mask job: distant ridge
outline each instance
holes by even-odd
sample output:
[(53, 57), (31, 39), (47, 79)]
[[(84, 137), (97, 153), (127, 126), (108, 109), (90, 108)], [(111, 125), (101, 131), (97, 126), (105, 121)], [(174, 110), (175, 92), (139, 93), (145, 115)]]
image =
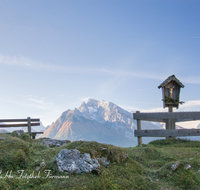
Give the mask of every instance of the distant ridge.
[(4, 129), (0, 129), (0, 133), (8, 133), (8, 131)]

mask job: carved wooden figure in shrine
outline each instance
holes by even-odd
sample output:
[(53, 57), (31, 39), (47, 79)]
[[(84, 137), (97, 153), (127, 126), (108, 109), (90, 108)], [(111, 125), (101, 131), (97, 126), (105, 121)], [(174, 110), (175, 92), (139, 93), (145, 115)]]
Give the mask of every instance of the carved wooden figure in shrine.
[(160, 88), (162, 87), (163, 106), (165, 109), (165, 107), (169, 107), (171, 109), (170, 107), (176, 107), (178, 109), (180, 101), (180, 88), (184, 88), (184, 85), (174, 76), (176, 75), (171, 75), (173, 76), (168, 77), (162, 84), (157, 87)]

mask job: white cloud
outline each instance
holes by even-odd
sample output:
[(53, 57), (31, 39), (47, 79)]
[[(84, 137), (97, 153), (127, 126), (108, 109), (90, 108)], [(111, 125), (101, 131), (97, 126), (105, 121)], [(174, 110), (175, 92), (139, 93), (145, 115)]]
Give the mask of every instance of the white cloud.
[(125, 81), (127, 80), (126, 77), (112, 77), (112, 78), (108, 80), (100, 85), (100, 93), (104, 95), (112, 93), (113, 91), (117, 89), (121, 86), (122, 86)]
[(26, 67), (37, 69), (43, 69), (47, 71), (61, 72), (70, 73), (92, 75), (104, 75), (120, 77), (124, 76), (129, 77), (137, 77), (146, 78), (159, 79), (163, 79), (163, 76), (158, 74), (152, 73), (151, 74), (143, 72), (144, 73), (140, 73), (127, 71), (99, 68), (95, 68), (75, 67), (69, 67), (57, 65), (54, 65), (41, 62), (42, 61), (34, 60), (30, 59), (23, 56), (9, 56), (1, 54), (0, 55), (0, 64), (12, 65)]
[[(200, 100), (192, 100), (190, 101), (186, 101), (184, 104), (180, 105), (179, 104), (179, 109), (174, 108), (174, 110), (172, 110), (176, 112), (179, 111), (197, 111), (199, 110), (200, 112)], [(168, 108), (158, 107), (159, 108), (154, 108), (147, 110), (141, 110), (141, 112), (163, 112), (168, 111)]]
[(138, 110), (140, 110), (140, 109), (136, 107), (128, 106), (119, 105), (119, 107), (120, 107), (130, 112)]
[(177, 125), (178, 125), (185, 128), (195, 128), (200, 124), (200, 120), (195, 120), (197, 121), (192, 121), (182, 122), (178, 122)]
[[(47, 71), (60, 72), (76, 74), (93, 75), (104, 75), (118, 77), (137, 77), (141, 78), (154, 79), (163, 80), (168, 77), (166, 74), (166, 76), (161, 73), (161, 74), (157, 73), (143, 72), (134, 72), (126, 70), (122, 70), (103, 68), (98, 68), (92, 67), (94, 68), (80, 67), (70, 67), (45, 63), (37, 60), (33, 60), (25, 57), (23, 56), (11, 56), (0, 54), (0, 64), (12, 65), (31, 68), (32, 69), (43, 70)], [(181, 82), (188, 83), (196, 84), (200, 84), (200, 76), (189, 76), (187, 77), (180, 77)]]
[[(186, 106), (193, 106), (200, 105), (200, 100), (191, 100), (193, 101), (188, 101), (186, 102)], [(184, 107), (184, 104), (183, 105)]]
[(145, 91), (151, 89), (155, 89), (153, 88), (142, 88), (144, 89), (139, 89), (136, 91)]
[(180, 110), (185, 111), (196, 111), (200, 110), (200, 100), (192, 100), (190, 101), (186, 101), (184, 104), (180, 105)]
[(54, 110), (53, 107), (54, 107), (54, 103), (52, 102), (45, 101), (45, 99), (43, 98), (28, 98), (27, 101), (28, 99), (27, 106), (29, 106), (34, 107), (45, 110)]
[(200, 84), (200, 76), (190, 76), (188, 77), (180, 77), (180, 81), (184, 83), (198, 84)]
[(0, 54), (0, 63), (3, 64), (12, 65), (23, 66), (27, 66), (29, 67), (34, 66), (36, 61), (32, 60), (29, 59), (22, 56), (7, 56)]
[(41, 100), (30, 98), (28, 100), (32, 101), (39, 104), (43, 104), (44, 102), (44, 100), (39, 99)]
[(142, 112), (168, 112), (168, 108), (165, 108), (165, 109), (162, 107), (157, 107), (159, 108), (154, 108), (146, 110), (139, 110)]

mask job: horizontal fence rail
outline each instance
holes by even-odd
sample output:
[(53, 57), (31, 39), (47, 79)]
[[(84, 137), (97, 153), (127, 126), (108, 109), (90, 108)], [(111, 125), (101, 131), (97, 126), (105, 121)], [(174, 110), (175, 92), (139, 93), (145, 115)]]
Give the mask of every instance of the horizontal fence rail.
[(167, 119), (175, 119), (176, 122), (189, 121), (196, 120), (200, 120), (200, 112), (159, 112), (157, 113), (134, 113), (133, 116), (134, 119), (139, 120), (153, 121), (162, 122), (166, 122)]
[[(26, 124), (0, 124), (1, 129), (2, 128), (7, 127), (26, 127), (29, 125), (25, 123)], [(40, 123), (30, 123), (32, 127), (33, 126), (40, 126)]]
[(200, 134), (200, 129), (175, 129), (161, 130), (157, 130), (151, 129), (153, 130), (135, 130), (134, 133), (136, 137), (142, 136), (143, 137), (168, 137), (185, 136), (199, 136)]
[[(0, 119), (0, 122), (27, 122), (27, 119)], [(31, 118), (29, 119), (33, 122), (37, 122), (41, 120), (37, 118), (38, 119), (34, 118), (35, 119)]]

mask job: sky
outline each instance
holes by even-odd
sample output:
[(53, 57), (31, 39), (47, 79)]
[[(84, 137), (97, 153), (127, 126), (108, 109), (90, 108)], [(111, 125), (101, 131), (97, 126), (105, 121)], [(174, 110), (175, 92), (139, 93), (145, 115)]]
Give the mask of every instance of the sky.
[[(65, 110), (78, 108), (84, 100), (86, 103), (89, 98), (100, 100), (110, 101), (129, 111), (134, 111), (138, 110), (142, 112), (169, 111), (163, 108), (161, 89), (157, 87), (168, 77), (174, 74), (185, 86), (181, 89), (180, 100), (185, 102), (177, 111), (200, 111), (200, 26), (199, 22), (200, 14), (200, 0), (194, 0), (28, 0), (0, 0), (0, 118), (40, 118), (45, 126), (52, 124)], [(200, 121), (176, 123), (184, 127), (197, 127)]]

